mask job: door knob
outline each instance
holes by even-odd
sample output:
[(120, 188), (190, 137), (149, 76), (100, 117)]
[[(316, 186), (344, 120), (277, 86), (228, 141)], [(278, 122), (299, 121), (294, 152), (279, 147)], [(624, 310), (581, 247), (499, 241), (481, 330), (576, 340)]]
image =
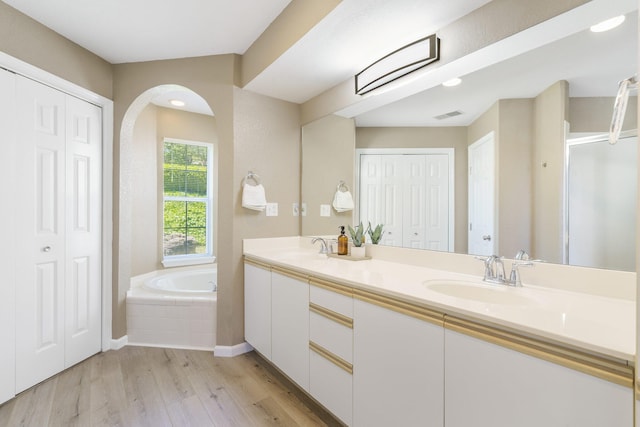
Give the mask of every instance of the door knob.
[(483, 234), (482, 239), (486, 241), (491, 241), (491, 236), (489, 235), (484, 235)]
[(42, 251), (45, 252), (49, 252), (51, 251), (51, 247), (50, 246), (46, 246), (42, 248)]

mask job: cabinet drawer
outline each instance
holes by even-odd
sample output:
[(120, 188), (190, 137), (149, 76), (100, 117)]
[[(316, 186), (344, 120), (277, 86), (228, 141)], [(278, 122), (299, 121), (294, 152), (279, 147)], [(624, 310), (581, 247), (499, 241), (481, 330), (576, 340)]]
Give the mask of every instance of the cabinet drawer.
[(343, 323), (337, 321), (329, 317), (316, 309), (317, 305), (310, 305), (309, 322), (309, 334), (310, 340), (318, 344), (351, 364), (353, 360), (353, 328)]
[(353, 413), (352, 402), (352, 395), (353, 379), (352, 374), (343, 367), (337, 365), (318, 352), (312, 347), (310, 353), (310, 394), (327, 409), (347, 425), (352, 425), (352, 417)]
[(332, 284), (323, 284), (323, 282), (316, 281), (312, 279), (310, 282), (310, 302), (326, 308), (349, 318), (353, 318), (353, 297), (349, 295), (328, 289), (326, 286)]

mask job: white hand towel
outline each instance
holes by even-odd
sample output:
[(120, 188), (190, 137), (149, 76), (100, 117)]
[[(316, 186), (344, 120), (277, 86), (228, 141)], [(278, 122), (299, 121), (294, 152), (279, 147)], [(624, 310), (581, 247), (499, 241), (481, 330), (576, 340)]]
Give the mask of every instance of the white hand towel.
[(266, 201), (265, 188), (260, 184), (254, 186), (246, 183), (243, 186), (242, 203), (242, 207), (254, 210), (263, 211), (266, 207), (267, 202)]
[[(343, 212), (350, 211), (354, 209), (354, 204), (352, 196), (347, 186), (343, 184), (338, 186), (334, 198), (333, 202), (333, 206), (336, 212)], [(342, 191), (341, 188), (342, 187), (345, 191)]]

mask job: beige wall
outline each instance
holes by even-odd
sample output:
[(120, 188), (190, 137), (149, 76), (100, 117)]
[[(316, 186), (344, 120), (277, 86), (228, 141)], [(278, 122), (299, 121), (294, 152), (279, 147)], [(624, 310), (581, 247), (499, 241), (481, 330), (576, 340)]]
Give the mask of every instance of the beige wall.
[(331, 115), (302, 127), (302, 178), (301, 201), (306, 204), (307, 210), (306, 216), (302, 218), (301, 235), (339, 235), (339, 226), (353, 225), (353, 211), (338, 213), (331, 206), (331, 217), (320, 217), (320, 204), (331, 204), (339, 181), (344, 181), (355, 198), (355, 191), (354, 186), (355, 130), (354, 120)]
[(531, 197), (532, 187), (531, 174), (532, 170), (533, 120), (533, 99), (508, 99), (499, 101), (498, 182), (498, 189), (499, 245), (499, 254), (513, 258), (519, 250), (523, 249), (531, 253), (532, 219), (532, 201)]
[[(300, 199), (300, 117), (298, 105), (282, 101), (234, 88), (234, 147), (233, 170), (231, 176), (220, 176), (220, 190), (224, 187), (231, 193), (232, 222), (219, 221), (219, 228), (233, 227), (233, 240), (218, 239), (219, 260), (225, 255), (225, 261), (219, 261), (218, 268), (219, 279), (218, 302), (218, 345), (238, 344), (244, 341), (244, 295), (242, 249), (242, 238), (293, 236), (300, 234), (299, 217), (293, 217), (292, 204)], [(241, 187), (244, 178), (249, 170), (259, 175), (266, 192), (267, 203), (278, 203), (279, 213), (277, 217), (266, 217), (264, 213), (241, 207)], [(220, 288), (220, 270), (229, 271), (231, 279)]]
[[(165, 137), (192, 141), (213, 143), (215, 151), (217, 140), (215, 117), (159, 107), (149, 104), (137, 118), (134, 129), (132, 171), (133, 204), (132, 217), (132, 249), (131, 272), (132, 276), (162, 269), (162, 198), (161, 164), (163, 160), (161, 148)], [(216, 224), (214, 220), (213, 236), (217, 236)], [(214, 178), (214, 196), (218, 189)], [(214, 254), (217, 252), (214, 240)]]
[(156, 117), (158, 108), (150, 103), (137, 118), (133, 133), (132, 156), (132, 172), (131, 176), (133, 193), (132, 202), (132, 246), (131, 275), (134, 276), (159, 269), (158, 250), (158, 181), (157, 124)]
[(3, 2), (0, 2), (0, 51), (5, 53), (110, 99), (112, 99), (112, 68), (109, 63), (30, 18)]
[[(468, 127), (468, 140), (469, 146), (491, 132), (494, 132), (496, 177), (495, 182), (495, 229), (497, 241), (496, 248), (497, 254), (513, 257), (521, 248), (531, 252), (531, 215), (531, 162), (533, 138), (533, 99), (504, 99), (495, 103)], [(467, 193), (465, 188), (465, 198)]]
[[(569, 98), (569, 114), (570, 132), (574, 133), (583, 132), (609, 132), (615, 99), (615, 97), (580, 97), (580, 98)], [(622, 130), (628, 130), (637, 129), (637, 96), (630, 96), (628, 103)]]
[(466, 227), (468, 214), (467, 203), (467, 131), (466, 127), (402, 127), (394, 128), (372, 127), (358, 127), (356, 131), (356, 148), (454, 148), (455, 162), (455, 252), (462, 253), (467, 253), (467, 231)]
[(534, 130), (535, 138), (533, 154), (533, 232), (532, 253), (534, 257), (555, 263), (561, 263), (563, 251), (562, 226), (563, 222), (563, 190), (565, 123), (568, 113), (568, 85), (566, 81), (560, 81), (551, 86), (534, 99)]

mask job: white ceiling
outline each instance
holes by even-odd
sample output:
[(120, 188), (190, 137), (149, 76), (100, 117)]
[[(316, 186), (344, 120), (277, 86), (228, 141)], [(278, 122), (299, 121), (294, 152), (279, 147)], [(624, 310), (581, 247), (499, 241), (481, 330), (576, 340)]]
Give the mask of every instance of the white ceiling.
[[(132, 62), (231, 53), (243, 54), (288, 4), (291, 0), (155, 0), (151, 9), (147, 0), (1, 0), (112, 63)], [(343, 0), (329, 15), (244, 88), (252, 91), (292, 102), (301, 103), (348, 79), (371, 63), (394, 50), (431, 33), (488, 2), (484, 0)], [(617, 43), (608, 35), (597, 39), (588, 34), (573, 37), (555, 46), (550, 46), (463, 77), (463, 85), (453, 88), (437, 87), (358, 116), (355, 121), (361, 126), (390, 126), (465, 125), (499, 98), (532, 97), (561, 77), (570, 81), (572, 96), (587, 96), (591, 75), (607, 75), (607, 88), (634, 73), (637, 48), (637, 20), (632, 13), (623, 27), (612, 34), (621, 37)], [(202, 98), (193, 94), (184, 110), (210, 114), (210, 110)], [(463, 116), (436, 122), (432, 117), (455, 110), (463, 111)], [(168, 99), (181, 97), (181, 90), (153, 102), (166, 107)], [(636, 0), (615, 0), (615, 3), (628, 3)], [(571, 56), (578, 52), (588, 52), (586, 56)], [(619, 64), (629, 64), (621, 70)]]
[[(243, 54), (266, 28), (288, 4), (291, 0), (157, 0), (152, 3), (145, 0), (2, 0), (8, 4), (112, 63), (119, 63), (231, 53)], [(483, 0), (343, 0), (325, 19), (245, 88), (249, 90), (292, 102), (301, 103), (346, 80), (374, 61), (396, 49), (431, 33), (489, 1)]]
[(291, 0), (153, 0), (46, 0), (2, 0), (6, 3), (111, 63), (123, 63), (232, 53), (243, 54), (288, 4)]

